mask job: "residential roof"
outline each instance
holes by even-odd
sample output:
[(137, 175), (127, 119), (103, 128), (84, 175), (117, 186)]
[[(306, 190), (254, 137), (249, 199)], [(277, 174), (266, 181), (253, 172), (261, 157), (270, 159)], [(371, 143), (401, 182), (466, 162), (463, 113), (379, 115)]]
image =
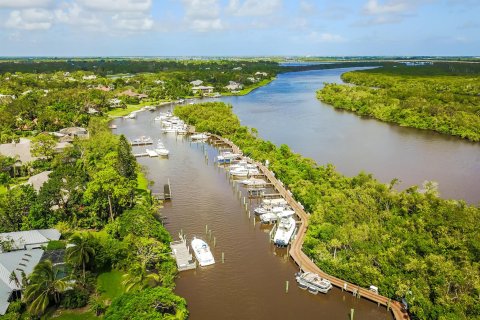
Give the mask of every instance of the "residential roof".
[(16, 251), (4, 253), (0, 253), (0, 315), (4, 315), (8, 309), (10, 296), (13, 291), (22, 289), (17, 285), (16, 281), (11, 281), (10, 278), (13, 272), (21, 284), (22, 280), (22, 271), (27, 277), (31, 274), (35, 266), (38, 264), (42, 257), (44, 251), (40, 249), (28, 250)]
[(203, 82), (202, 80), (201, 80), (196, 80), (189, 82), (194, 86), (199, 86), (204, 83)]
[(36, 230), (23, 231), (4, 233), (0, 233), (0, 240), (13, 240), (12, 246), (13, 250), (21, 250), (25, 249), (30, 246), (37, 245), (45, 244), (52, 240), (59, 240), (61, 235), (59, 231), (55, 229), (42, 229)]
[(45, 171), (33, 176), (31, 176), (26, 183), (32, 185), (34, 189), (38, 192), (45, 182), (48, 181), (49, 177), (49, 174), (53, 171)]
[(87, 133), (87, 129), (80, 127), (69, 127), (59, 130), (60, 133), (70, 135), (83, 135)]
[(0, 154), (13, 158), (18, 157), (21, 162), (29, 162), (38, 158), (33, 156), (32, 155), (30, 150), (31, 144), (31, 140), (23, 138), (20, 138), (20, 143), (14, 143), (0, 144)]

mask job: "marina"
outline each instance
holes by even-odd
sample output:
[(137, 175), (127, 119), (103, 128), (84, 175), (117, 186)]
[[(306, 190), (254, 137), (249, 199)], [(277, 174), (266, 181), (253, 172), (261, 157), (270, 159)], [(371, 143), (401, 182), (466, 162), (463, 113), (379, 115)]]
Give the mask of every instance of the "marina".
[[(164, 110), (160, 107), (157, 113), (139, 113), (136, 122), (116, 120), (119, 133), (131, 138), (149, 134), (154, 142), (161, 138), (163, 143), (171, 152), (171, 161), (159, 162), (149, 157), (139, 158), (139, 162), (147, 167), (149, 178), (157, 183), (151, 188), (154, 195), (164, 195), (163, 186), (169, 178), (175, 185), (175, 200), (164, 202), (162, 212), (167, 229), (173, 234), (180, 233), (182, 229), (192, 235), (202, 235), (208, 223), (208, 231), (203, 239), (207, 241), (213, 256), (222, 257), (225, 263), (185, 272), (176, 280), (176, 291), (188, 300), (192, 319), (207, 319), (213, 314), (220, 317), (234, 319), (262, 319), (276, 317), (287, 319), (317, 316), (341, 318), (346, 316), (354, 307), (356, 319), (391, 319), (390, 314), (385, 309), (334, 288), (320, 299), (303, 290), (290, 290), (285, 295), (285, 279), (293, 283), (299, 268), (290, 259), (289, 248), (277, 248), (271, 240), (274, 234), (276, 222), (272, 220), (270, 225), (262, 223), (261, 218), (253, 214), (254, 207), (283, 201), (282, 195), (258, 165), (258, 173), (254, 177), (235, 179), (221, 168), (224, 164), (217, 163), (217, 156), (226, 151), (236, 154), (238, 161), (242, 152), (227, 140), (218, 140), (211, 136), (207, 143), (193, 143), (188, 136), (164, 135), (152, 119)], [(250, 187), (241, 183), (254, 178), (265, 181), (265, 188), (263, 197), (249, 197), (248, 191)], [(205, 299), (212, 301), (218, 300), (223, 302), (222, 306), (209, 307), (204, 304)], [(246, 162), (255, 165), (249, 158), (242, 158)], [(258, 306), (258, 298), (264, 302)]]

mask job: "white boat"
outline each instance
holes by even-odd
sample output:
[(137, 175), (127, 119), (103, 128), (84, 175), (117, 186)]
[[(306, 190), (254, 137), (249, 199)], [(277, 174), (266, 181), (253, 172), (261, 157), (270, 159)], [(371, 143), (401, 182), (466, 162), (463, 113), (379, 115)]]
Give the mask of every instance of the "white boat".
[(176, 133), (176, 128), (174, 127), (166, 127), (162, 129), (163, 133)]
[(187, 134), (187, 130), (183, 128), (178, 128), (177, 126), (176, 131), (176, 133), (179, 135), (183, 135)]
[(130, 114), (123, 117), (125, 119), (134, 119), (136, 118), (136, 114), (137, 113), (134, 112), (130, 113)]
[(153, 142), (152, 138), (146, 136), (142, 136), (139, 138), (135, 139), (132, 141), (132, 145), (141, 145), (152, 144)]
[(272, 212), (267, 212), (269, 213), (261, 214), (260, 217), (261, 223), (265, 224), (269, 224), (274, 222), (278, 220), (278, 215)]
[(284, 206), (288, 203), (287, 202), (285, 199), (281, 198), (276, 198), (278, 199), (265, 199), (262, 201), (262, 205), (282, 206)]
[(274, 240), (275, 245), (280, 246), (286, 246), (289, 244), (292, 237), (296, 228), (296, 224), (295, 220), (291, 217), (287, 217), (289, 218), (282, 218), (279, 223), (277, 229), (275, 233)]
[(147, 152), (148, 156), (153, 157), (157, 157), (158, 155), (158, 154), (155, 150), (151, 149), (146, 149), (146, 154)]
[(203, 133), (199, 134), (195, 134), (191, 136), (191, 139), (194, 140), (205, 140), (209, 138), (209, 136), (207, 134)]
[(284, 207), (273, 207), (265, 206), (261, 206), (254, 209), (254, 212), (259, 215), (264, 214), (271, 212), (275, 213), (276, 214), (281, 213), (284, 209)]
[(220, 163), (231, 163), (233, 160), (238, 158), (241, 157), (241, 154), (237, 154), (230, 152), (226, 151), (228, 152), (224, 152), (218, 156), (217, 157), (217, 162)]
[(260, 186), (264, 186), (268, 183), (267, 182), (261, 179), (249, 178), (251, 179), (248, 179), (241, 181), (242, 184), (246, 186), (255, 187)]
[(207, 243), (204, 241), (195, 237), (194, 237), (191, 242), (191, 246), (193, 250), (197, 260), (200, 266), (207, 266), (215, 263), (215, 261), (213, 256)]
[(315, 294), (319, 292), (323, 293), (327, 293), (332, 287), (332, 285), (330, 281), (326, 279), (322, 278), (317, 274), (309, 272), (302, 273), (296, 273), (296, 280), (299, 285), (302, 289), (306, 287), (310, 293)]

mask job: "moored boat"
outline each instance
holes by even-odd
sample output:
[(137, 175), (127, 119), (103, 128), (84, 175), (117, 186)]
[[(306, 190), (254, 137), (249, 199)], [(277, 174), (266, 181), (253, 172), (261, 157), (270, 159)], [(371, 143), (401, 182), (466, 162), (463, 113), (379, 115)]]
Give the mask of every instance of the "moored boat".
[(319, 292), (323, 293), (327, 293), (332, 287), (332, 285), (330, 281), (326, 279), (322, 278), (317, 274), (309, 272), (302, 273), (296, 273), (296, 280), (298, 284), (302, 289), (306, 286), (309, 292), (313, 294), (317, 294)]
[(215, 263), (214, 257), (213, 256), (207, 243), (204, 241), (198, 238), (194, 237), (191, 242), (191, 246), (193, 250), (197, 260), (200, 266), (207, 266)]
[(289, 244), (292, 237), (296, 228), (296, 224), (295, 220), (291, 217), (287, 217), (289, 218), (282, 218), (279, 223), (277, 229), (275, 233), (274, 240), (275, 245), (282, 247), (286, 246)]

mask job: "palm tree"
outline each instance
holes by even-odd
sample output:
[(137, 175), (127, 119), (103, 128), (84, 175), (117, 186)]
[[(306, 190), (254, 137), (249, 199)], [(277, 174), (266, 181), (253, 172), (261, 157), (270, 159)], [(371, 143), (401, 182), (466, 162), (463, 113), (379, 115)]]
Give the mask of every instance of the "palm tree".
[(125, 289), (125, 292), (129, 292), (135, 290), (140, 290), (149, 287), (156, 287), (161, 281), (161, 276), (154, 272), (149, 272), (143, 267), (139, 264), (137, 264), (132, 268), (130, 273), (123, 275), (123, 279), (122, 283)]
[(68, 261), (77, 267), (82, 266), (83, 274), (83, 279), (85, 282), (85, 272), (86, 264), (89, 263), (91, 257), (95, 254), (95, 250), (91, 246), (91, 236), (89, 233), (85, 234), (79, 234), (77, 233), (72, 236), (69, 241), (74, 246), (67, 248), (66, 253), (67, 262)]
[(60, 300), (60, 293), (66, 290), (68, 285), (65, 279), (57, 279), (57, 270), (54, 270), (53, 263), (49, 260), (44, 260), (37, 265), (28, 279), (28, 284), (24, 293), (24, 301), (27, 302), (29, 312), (36, 315), (42, 315), (50, 303), (52, 298), (56, 305)]

